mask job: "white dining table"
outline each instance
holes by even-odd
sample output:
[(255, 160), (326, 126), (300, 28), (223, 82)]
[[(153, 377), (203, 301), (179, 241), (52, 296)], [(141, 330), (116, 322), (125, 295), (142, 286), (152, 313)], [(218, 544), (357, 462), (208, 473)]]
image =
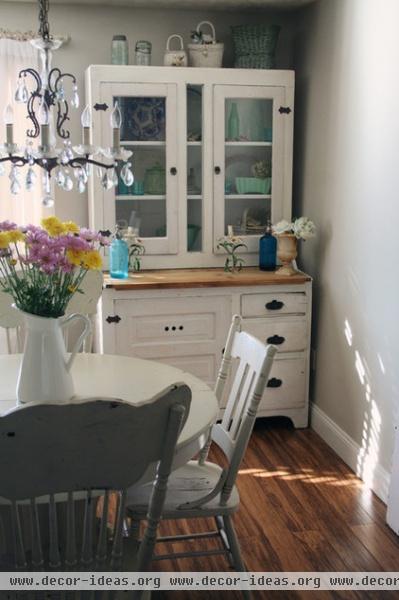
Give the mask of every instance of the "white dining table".
[[(181, 467), (197, 453), (205, 444), (210, 426), (214, 423), (218, 415), (218, 404), (214, 392), (202, 381), (189, 373), (163, 363), (124, 356), (82, 353), (77, 355), (71, 370), (74, 382), (76, 395), (70, 402), (79, 402), (83, 398), (116, 398), (138, 406), (150, 402), (153, 397), (170, 385), (176, 383), (184, 383), (190, 387), (192, 394), (191, 405), (189, 415), (177, 443), (173, 469)], [(0, 415), (16, 407), (16, 385), (22, 354), (0, 356)]]

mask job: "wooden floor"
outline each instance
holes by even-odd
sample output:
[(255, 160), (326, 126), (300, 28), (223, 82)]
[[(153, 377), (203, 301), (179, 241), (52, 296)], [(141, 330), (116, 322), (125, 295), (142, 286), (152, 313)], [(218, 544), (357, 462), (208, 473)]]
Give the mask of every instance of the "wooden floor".
[[(284, 420), (258, 419), (238, 478), (241, 506), (233, 520), (241, 543), (243, 557), (249, 571), (399, 571), (399, 540), (385, 523), (385, 507), (321, 439), (313, 430), (295, 430)], [(254, 599), (275, 598), (287, 600), (301, 598), (313, 600), (336, 599), (399, 598), (398, 592), (277, 592), (253, 592)], [(224, 571), (228, 568), (223, 556), (153, 562), (152, 569), (168, 571)], [(242, 599), (238, 591), (222, 592), (183, 592), (154, 592), (154, 600), (185, 600)], [(190, 522), (180, 521), (177, 526), (167, 522), (162, 523), (161, 534), (188, 533), (195, 525), (197, 532), (205, 529), (203, 521)], [(157, 551), (179, 551), (188, 547), (186, 543), (157, 545)], [(217, 542), (197, 540), (195, 544), (210, 548)], [(221, 462), (222, 457), (214, 452), (211, 458)], [(213, 529), (213, 522), (208, 522), (208, 529)]]

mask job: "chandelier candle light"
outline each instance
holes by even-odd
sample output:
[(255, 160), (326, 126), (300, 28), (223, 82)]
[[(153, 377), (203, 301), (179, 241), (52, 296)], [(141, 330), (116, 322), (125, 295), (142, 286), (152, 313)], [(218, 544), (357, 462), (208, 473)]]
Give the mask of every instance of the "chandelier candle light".
[[(63, 42), (50, 36), (48, 18), (49, 0), (38, 0), (40, 26), (37, 39), (31, 40), (32, 45), (40, 51), (41, 65), (40, 75), (34, 68), (27, 68), (20, 71), (14, 99), (18, 103), (26, 104), (31, 126), (26, 130), (27, 140), (24, 147), (19, 147), (14, 141), (14, 112), (11, 102), (5, 107), (3, 117), (5, 128), (5, 142), (0, 148), (0, 175), (5, 175), (4, 162), (11, 162), (9, 177), (11, 193), (16, 195), (21, 191), (20, 168), (28, 166), (25, 178), (25, 186), (27, 190), (32, 189), (36, 179), (35, 164), (43, 169), (44, 206), (51, 207), (54, 203), (51, 193), (51, 180), (53, 176), (59, 187), (66, 191), (71, 191), (75, 186), (70, 172), (73, 172), (77, 181), (77, 188), (80, 193), (85, 192), (88, 179), (92, 174), (92, 165), (96, 166), (103, 188), (108, 190), (118, 185), (119, 176), (128, 188), (134, 183), (134, 177), (129, 160), (133, 153), (120, 146), (120, 131), (122, 120), (121, 110), (116, 101), (110, 115), (110, 124), (112, 131), (112, 146), (108, 148), (101, 148), (92, 145), (91, 135), (92, 115), (90, 107), (86, 106), (81, 115), (82, 135), (82, 145), (72, 146), (69, 130), (64, 127), (69, 118), (69, 104), (75, 109), (79, 108), (80, 100), (75, 76), (69, 73), (62, 73), (59, 68), (52, 68), (52, 51), (59, 48)], [(72, 92), (69, 97), (64, 84), (70, 80)], [(36, 138), (40, 138), (40, 142), (35, 149), (32, 141)], [(55, 132), (62, 142), (62, 146), (57, 146)], [(107, 158), (111, 163), (102, 163), (101, 156)], [(92, 158), (98, 154), (98, 159)]]

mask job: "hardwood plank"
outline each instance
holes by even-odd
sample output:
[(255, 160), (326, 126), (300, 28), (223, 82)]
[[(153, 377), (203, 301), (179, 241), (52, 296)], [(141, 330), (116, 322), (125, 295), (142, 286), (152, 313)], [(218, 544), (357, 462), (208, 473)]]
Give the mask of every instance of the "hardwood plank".
[(118, 290), (162, 289), (179, 288), (214, 287), (224, 287), (247, 286), (302, 284), (311, 280), (309, 276), (301, 272), (291, 276), (280, 275), (276, 271), (270, 272), (262, 271), (255, 267), (245, 267), (241, 271), (233, 273), (226, 272), (221, 268), (145, 270), (132, 274), (125, 280), (115, 279), (106, 274), (104, 278), (104, 284), (106, 288), (112, 288)]
[[(399, 539), (385, 524), (385, 506), (354, 474), (313, 430), (295, 430), (283, 419), (258, 419), (238, 477), (238, 485), (241, 501), (240, 509), (233, 519), (241, 546), (243, 558), (248, 569), (252, 571), (399, 571)], [(281, 600), (359, 600), (393, 598), (397, 592), (339, 591), (321, 592), (260, 591), (253, 594), (254, 600), (272, 599)], [(188, 559), (154, 562), (151, 567), (156, 571), (219, 571), (230, 570), (223, 555)], [(216, 591), (171, 591), (154, 593), (154, 600), (242, 600), (242, 595), (237, 591)], [(168, 535), (213, 529), (213, 522), (199, 519), (190, 521), (162, 522), (161, 535)], [(187, 542), (158, 545), (157, 552), (188, 550)], [(215, 540), (197, 540), (196, 548), (209, 549), (215, 547)], [(223, 453), (212, 447), (210, 459), (220, 464), (224, 461)]]

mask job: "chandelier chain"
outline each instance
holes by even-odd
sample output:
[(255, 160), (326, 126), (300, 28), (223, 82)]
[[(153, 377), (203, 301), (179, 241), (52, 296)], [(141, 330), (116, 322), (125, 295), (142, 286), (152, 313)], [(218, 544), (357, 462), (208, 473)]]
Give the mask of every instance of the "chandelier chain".
[(43, 40), (49, 40), (50, 36), (49, 24), (48, 20), (49, 4), (49, 0), (39, 0), (39, 24), (40, 22), (39, 33)]

